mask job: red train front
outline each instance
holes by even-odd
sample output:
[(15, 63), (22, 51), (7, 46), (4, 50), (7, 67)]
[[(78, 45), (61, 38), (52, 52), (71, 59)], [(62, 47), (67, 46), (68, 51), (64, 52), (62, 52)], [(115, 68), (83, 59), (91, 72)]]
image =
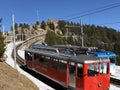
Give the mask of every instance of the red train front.
[(56, 48), (50, 47), (41, 47), (38, 49), (31, 49), (25, 50), (25, 52), (26, 66), (31, 69), (35, 71), (40, 73), (41, 74), (65, 87), (73, 88), (76, 90), (109, 90), (110, 82), (110, 63), (108, 59), (106, 58), (100, 58), (92, 56), (86, 55), (80, 55), (76, 56), (72, 55), (68, 55), (58, 52), (60, 51)]
[(89, 63), (85, 63), (82, 65), (83, 69), (82, 68), (83, 72), (83, 75), (79, 75), (79, 74), (81, 70), (79, 72), (80, 67), (79, 69), (79, 63), (77, 69), (76, 84), (76, 90), (109, 90), (110, 79), (109, 68), (109, 62), (97, 62), (95, 63), (91, 62)]

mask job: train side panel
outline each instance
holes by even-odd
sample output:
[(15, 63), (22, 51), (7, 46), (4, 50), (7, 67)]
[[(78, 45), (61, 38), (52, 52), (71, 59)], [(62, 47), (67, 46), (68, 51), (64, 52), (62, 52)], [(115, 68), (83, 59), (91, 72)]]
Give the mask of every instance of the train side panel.
[[(99, 59), (97, 56), (96, 58), (91, 56), (90, 57), (86, 56), (74, 57), (75, 56), (68, 58), (63, 57), (65, 58), (58, 56), (54, 56), (57, 54), (54, 54), (54, 55), (36, 52), (34, 51), (32, 52), (28, 50), (28, 51), (25, 52), (25, 56), (26, 62), (27, 67), (43, 75), (65, 87), (66, 87), (70, 86), (75, 88), (75, 90), (109, 90), (110, 84), (110, 63), (107, 57), (103, 62), (101, 58)], [(72, 79), (70, 78), (73, 77)], [(74, 80), (74, 84), (73, 82)]]
[(68, 82), (67, 67), (68, 67), (66, 63), (68, 63), (64, 61), (64, 63), (60, 63), (59, 60), (60, 59), (50, 58), (52, 57), (37, 54), (33, 53), (35, 54), (31, 54), (30, 52), (25, 52), (25, 56), (26, 62), (27, 67), (31, 68), (31, 69), (40, 73), (41, 74), (42, 74), (47, 77), (60, 84), (66, 87), (68, 87)]

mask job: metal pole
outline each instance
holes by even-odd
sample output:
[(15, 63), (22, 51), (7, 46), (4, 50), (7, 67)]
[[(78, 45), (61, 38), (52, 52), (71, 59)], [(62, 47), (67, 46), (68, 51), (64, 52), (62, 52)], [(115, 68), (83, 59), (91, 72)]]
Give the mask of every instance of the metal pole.
[(22, 32), (22, 48), (23, 46), (23, 30)]
[(80, 20), (81, 28), (81, 35), (82, 47), (84, 47), (84, 41), (83, 34), (84, 36), (82, 24), (82, 20)]
[(37, 21), (39, 21), (39, 13), (37, 9)]
[(7, 32), (5, 30), (5, 43), (7, 47)]
[(5, 28), (3, 25), (3, 37), (5, 34), (5, 30), (4, 32)]
[(14, 15), (12, 15), (12, 19), (13, 29), (13, 41), (14, 39), (13, 43), (14, 53), (14, 67), (16, 70), (16, 51), (15, 38), (15, 32), (14, 19)]

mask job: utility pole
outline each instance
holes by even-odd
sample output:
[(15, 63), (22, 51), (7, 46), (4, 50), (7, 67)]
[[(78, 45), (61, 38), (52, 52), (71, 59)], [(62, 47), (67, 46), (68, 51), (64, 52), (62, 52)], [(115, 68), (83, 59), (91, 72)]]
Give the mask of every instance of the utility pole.
[(82, 47), (84, 47), (84, 35), (83, 31), (82, 20), (80, 20), (81, 33), (81, 35)]
[(3, 27), (3, 37), (5, 34), (5, 27), (3, 25), (2, 29)]
[[(80, 28), (81, 37), (80, 35), (80, 37), (82, 45), (81, 47), (84, 47), (84, 35), (83, 31), (82, 20), (80, 20), (80, 26), (69, 26), (67, 25), (64, 27), (69, 28), (76, 28), (74, 27), (79, 28)], [(70, 36), (66, 36), (64, 37), (68, 37)], [(74, 36), (73, 35), (73, 37), (74, 37)]]
[(5, 31), (5, 44), (7, 47), (7, 31)]
[(16, 35), (15, 37), (15, 28), (14, 19), (14, 15), (12, 15), (12, 19), (13, 29), (13, 42), (14, 54), (14, 67), (16, 70), (16, 48), (15, 41), (16, 43), (15, 39)]
[(37, 21), (39, 21), (39, 13), (37, 9)]

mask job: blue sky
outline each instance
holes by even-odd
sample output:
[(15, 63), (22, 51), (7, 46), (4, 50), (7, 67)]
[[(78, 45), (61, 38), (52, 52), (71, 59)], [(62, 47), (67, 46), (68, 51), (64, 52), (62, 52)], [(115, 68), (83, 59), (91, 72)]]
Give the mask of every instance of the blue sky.
[[(75, 22), (79, 22), (81, 18), (83, 20), (83, 24), (93, 24), (97, 25), (106, 26), (110, 28), (113, 28), (120, 31), (120, 23), (116, 23), (116, 22), (120, 22), (120, 6), (115, 8), (109, 9), (105, 11), (93, 14), (87, 16), (74, 19), (71, 19), (72, 18), (78, 16), (80, 16), (86, 14), (85, 11), (91, 11), (91, 10), (105, 6), (116, 3), (120, 3), (120, 0), (0, 0), (0, 17), (3, 18), (3, 26), (9, 31), (12, 24), (12, 14), (16, 15), (15, 16), (15, 22), (19, 23), (22, 22), (26, 23), (31, 24), (35, 23), (37, 19), (37, 11), (38, 9), (39, 21), (45, 20), (46, 22), (48, 19), (49, 18), (58, 19), (62, 18), (61, 19), (72, 21)], [(68, 17), (69, 15), (69, 19)], [(69, 20), (70, 18), (71, 20)]]

